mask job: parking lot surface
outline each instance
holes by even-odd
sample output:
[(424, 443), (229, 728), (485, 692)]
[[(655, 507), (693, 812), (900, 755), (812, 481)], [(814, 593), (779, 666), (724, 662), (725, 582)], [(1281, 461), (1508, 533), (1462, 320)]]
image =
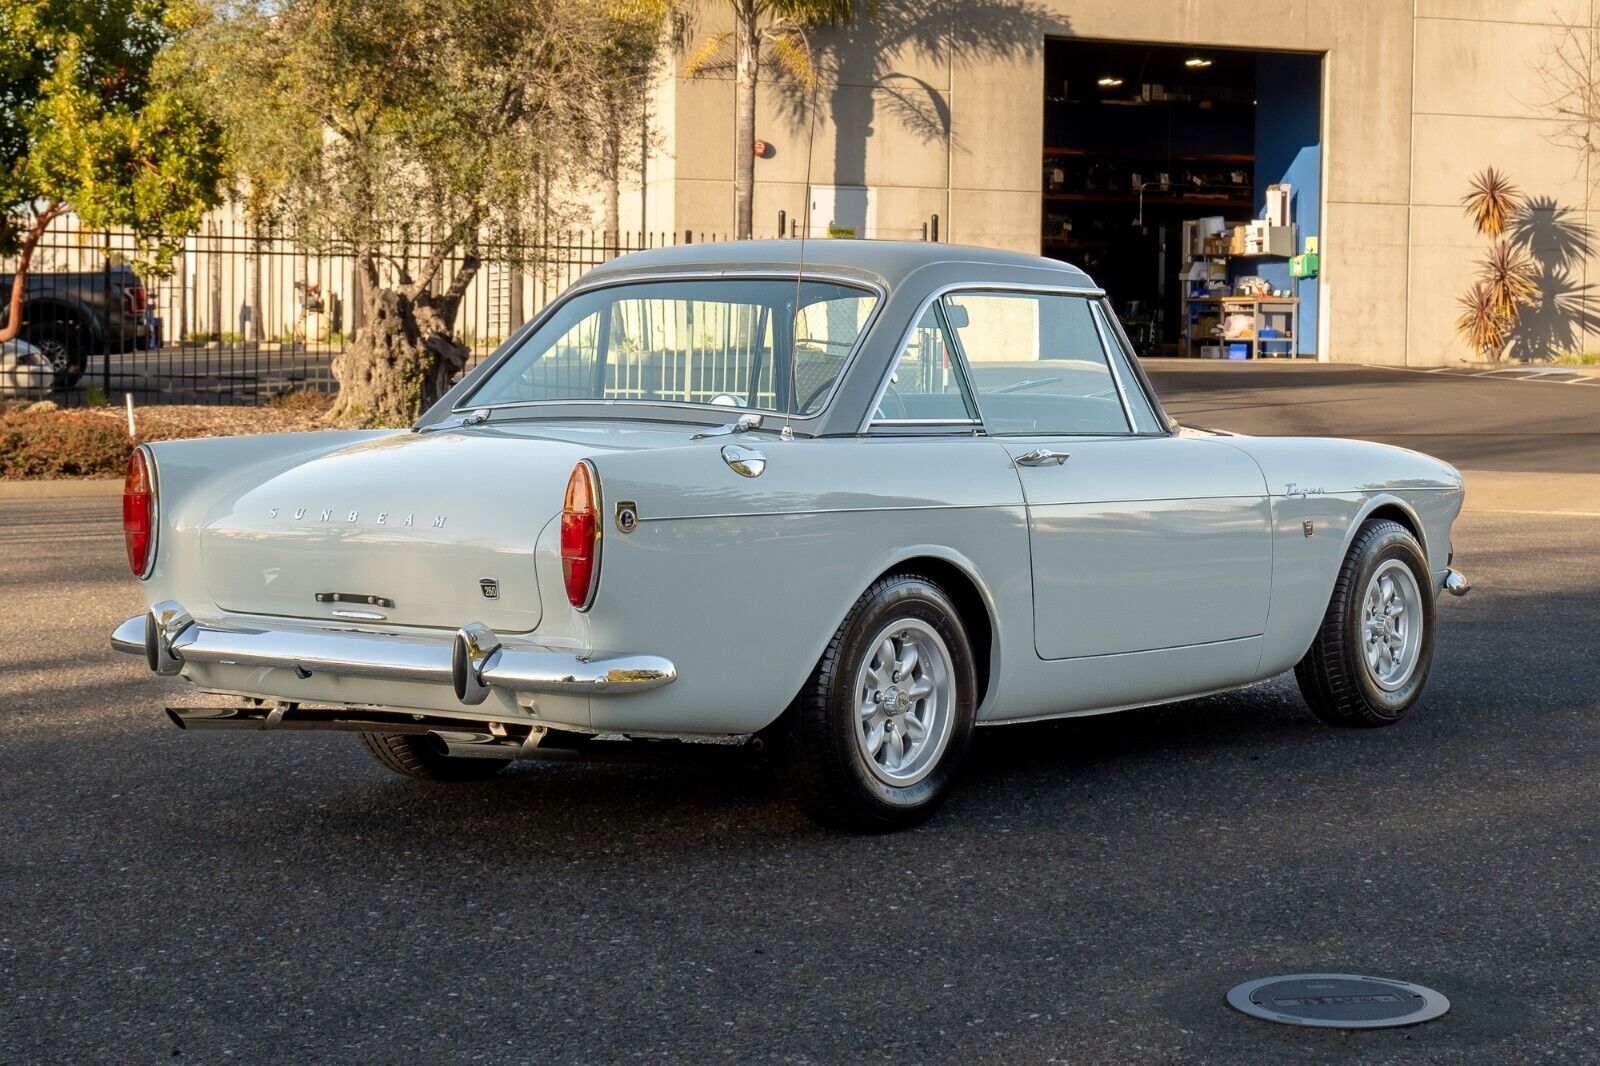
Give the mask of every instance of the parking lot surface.
[[(1479, 586), (1467, 600), (1444, 603), (1439, 656), (1426, 698), (1401, 727), (1366, 734), (1329, 730), (1309, 717), (1288, 677), (1237, 693), (1124, 715), (982, 731), (964, 787), (929, 825), (882, 839), (829, 835), (798, 817), (768, 765), (739, 753), (691, 750), (639, 764), (521, 764), (490, 785), (428, 787), (390, 776), (346, 736), (181, 733), (166, 723), (161, 704), (194, 697), (107, 649), (106, 632), (141, 605), (123, 566), (115, 498), (0, 499), (3, 671), (0, 684), (0, 852), (0, 1061), (195, 1057), (575, 1061), (712, 1058), (801, 1062), (876, 1061), (1592, 1060), (1599, 1053), (1600, 905), (1593, 794), (1600, 783), (1599, 664), (1587, 636), (1600, 618), (1594, 544), (1600, 517), (1470, 512), (1457, 528), (1458, 562)], [(1539, 470), (1575, 485), (1600, 471), (1593, 390), (1349, 367), (1151, 363), (1167, 407), (1186, 422), (1249, 432), (1337, 433), (1421, 447), (1480, 478)], [(1429, 983), (1456, 1004), (1444, 1019), (1416, 1029), (1351, 1034), (1278, 1028), (1233, 1014), (1221, 997), (1238, 980), (1301, 969), (1369, 972)]]
[[(1458, 561), (1479, 588), (1442, 606), (1439, 652), (1427, 694), (1408, 720), (1391, 730), (1337, 731), (1315, 722), (1285, 677), (1233, 694), (1108, 717), (982, 731), (963, 785), (939, 815), (918, 830), (882, 838), (828, 834), (795, 813), (768, 767), (742, 755), (691, 752), (646, 764), (521, 764), (487, 785), (429, 786), (394, 777), (345, 735), (180, 733), (160, 711), (181, 687), (108, 650), (108, 630), (142, 606), (124, 566), (116, 499), (1, 500), (0, 881), (0, 1061), (590, 1061), (969, 1062), (1593, 1061), (1600, 1048), (1600, 851), (1594, 809), (1600, 786), (1597, 519), (1469, 513), (1457, 529)], [(1416, 981), (1446, 992), (1455, 1008), (1441, 1020), (1413, 1029), (1357, 1033), (1286, 1028), (1242, 1017), (1223, 1004), (1227, 988), (1251, 977), (1307, 970), (1366, 972)]]
[(1272, 361), (1241, 363), (1184, 359), (1152, 359), (1143, 361), (1168, 412), (1186, 424), (1253, 434), (1320, 435), (1357, 437), (1419, 450), (1443, 458), (1465, 471), (1600, 475), (1600, 378), (1574, 375), (1571, 379), (1515, 380), (1492, 376), (1327, 363)]

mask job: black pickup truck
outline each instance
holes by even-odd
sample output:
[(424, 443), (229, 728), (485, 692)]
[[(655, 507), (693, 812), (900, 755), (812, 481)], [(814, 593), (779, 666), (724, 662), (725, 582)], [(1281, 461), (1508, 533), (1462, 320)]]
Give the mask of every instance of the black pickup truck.
[[(148, 293), (143, 283), (127, 265), (106, 270), (75, 273), (31, 273), (25, 278), (21, 337), (40, 348), (55, 368), (55, 387), (66, 388), (75, 385), (85, 372), (90, 356), (136, 350), (145, 347), (149, 338)], [(0, 274), (0, 325), (6, 321), (14, 277)]]

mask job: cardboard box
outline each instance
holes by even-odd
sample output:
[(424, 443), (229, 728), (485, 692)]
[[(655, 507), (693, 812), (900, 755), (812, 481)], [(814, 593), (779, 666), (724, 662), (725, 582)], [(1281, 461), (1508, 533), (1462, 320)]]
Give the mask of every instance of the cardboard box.
[(1291, 210), (1292, 188), (1287, 183), (1268, 184), (1265, 195), (1266, 209), (1264, 213), (1265, 220), (1272, 226), (1283, 227), (1291, 224)]
[(1267, 220), (1253, 220), (1246, 228), (1243, 254), (1248, 255), (1281, 256), (1288, 257), (1294, 255), (1294, 234), (1292, 226), (1271, 225)]

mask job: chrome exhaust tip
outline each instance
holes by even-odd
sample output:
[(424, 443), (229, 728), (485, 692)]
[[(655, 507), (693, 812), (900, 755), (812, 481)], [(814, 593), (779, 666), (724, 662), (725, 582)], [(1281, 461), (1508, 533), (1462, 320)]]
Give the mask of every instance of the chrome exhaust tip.
[(1447, 571), (1443, 586), (1445, 590), (1455, 597), (1465, 596), (1471, 589), (1471, 584), (1462, 573), (1450, 567)]
[(518, 758), (525, 746), (522, 740), (491, 733), (445, 730), (434, 730), (427, 733), (427, 742), (430, 748), (439, 755), (454, 758), (470, 758), (493, 759), (509, 761)]

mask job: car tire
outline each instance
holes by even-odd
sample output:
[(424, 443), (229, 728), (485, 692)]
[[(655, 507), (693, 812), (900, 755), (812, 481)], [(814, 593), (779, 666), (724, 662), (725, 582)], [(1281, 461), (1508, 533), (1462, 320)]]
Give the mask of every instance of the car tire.
[(46, 321), (26, 324), (20, 332), (22, 337), (39, 349), (54, 369), (53, 387), (57, 389), (71, 388), (81, 380), (86, 368), (86, 347), (81, 329), (69, 322)]
[(942, 589), (924, 577), (904, 573), (879, 580), (858, 599), (830, 642), (792, 709), (788, 756), (794, 789), (801, 808), (822, 825), (858, 831), (879, 832), (909, 827), (927, 818), (945, 797), (969, 747), (974, 726), (977, 686), (973, 650), (956, 608)]
[(1391, 520), (1373, 520), (1361, 526), (1342, 565), (1321, 626), (1311, 646), (1294, 671), (1301, 691), (1313, 712), (1328, 724), (1350, 727), (1379, 727), (1398, 723), (1418, 700), (1427, 679), (1434, 652), (1435, 597), (1426, 557), (1411, 531)]
[(359, 735), (367, 748), (380, 763), (397, 773), (422, 780), (441, 782), (464, 782), (485, 780), (498, 774), (510, 760), (467, 758), (456, 758), (440, 754), (428, 744), (426, 736), (413, 734), (363, 733)]

